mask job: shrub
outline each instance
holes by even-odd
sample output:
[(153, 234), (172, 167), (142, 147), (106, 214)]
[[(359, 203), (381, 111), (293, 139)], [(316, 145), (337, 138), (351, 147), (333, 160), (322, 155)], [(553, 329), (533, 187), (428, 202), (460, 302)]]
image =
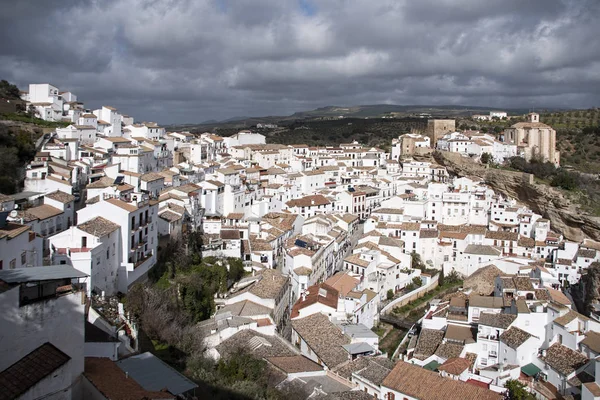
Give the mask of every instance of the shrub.
[(555, 187), (560, 187), (566, 190), (574, 190), (579, 186), (578, 177), (576, 174), (566, 171), (562, 170), (556, 175), (552, 178), (551, 185)]
[(484, 152), (481, 156), (481, 162), (484, 164), (488, 164), (491, 160), (492, 162), (492, 156), (490, 153)]
[(394, 295), (394, 293), (392, 289), (389, 289), (387, 292), (387, 300), (389, 300), (393, 299)]

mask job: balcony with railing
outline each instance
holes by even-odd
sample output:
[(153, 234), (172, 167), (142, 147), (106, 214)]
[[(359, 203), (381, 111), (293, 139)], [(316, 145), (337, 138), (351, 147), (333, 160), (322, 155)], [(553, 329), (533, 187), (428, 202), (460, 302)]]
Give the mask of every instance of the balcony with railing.
[(134, 264), (134, 269), (138, 268), (140, 266), (146, 262), (151, 258), (152, 258), (152, 252), (149, 252), (149, 253), (145, 255), (141, 258), (137, 260)]
[(495, 334), (489, 334), (479, 333), (478, 336), (479, 339), (483, 339), (493, 341), (498, 341), (498, 335), (494, 333)]

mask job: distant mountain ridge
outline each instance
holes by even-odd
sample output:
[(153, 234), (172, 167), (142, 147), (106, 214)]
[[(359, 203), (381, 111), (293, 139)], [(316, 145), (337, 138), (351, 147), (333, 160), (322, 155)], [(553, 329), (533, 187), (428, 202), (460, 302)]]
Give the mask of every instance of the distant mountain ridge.
[[(173, 124), (172, 127), (199, 126), (233, 125), (240, 126), (251, 126), (260, 123), (273, 123), (303, 119), (326, 118), (342, 117), (347, 118), (376, 118), (386, 116), (406, 117), (419, 114), (431, 115), (433, 117), (463, 117), (475, 113), (494, 111), (504, 111), (511, 115), (525, 114), (531, 110), (524, 108), (509, 108), (462, 105), (405, 105), (383, 104), (373, 104), (371, 105), (337, 106), (327, 106), (305, 111), (299, 111), (287, 116), (258, 116), (252, 117), (246, 116), (232, 117), (220, 121), (210, 120), (199, 123)], [(563, 110), (556, 108), (538, 108), (541, 112)]]

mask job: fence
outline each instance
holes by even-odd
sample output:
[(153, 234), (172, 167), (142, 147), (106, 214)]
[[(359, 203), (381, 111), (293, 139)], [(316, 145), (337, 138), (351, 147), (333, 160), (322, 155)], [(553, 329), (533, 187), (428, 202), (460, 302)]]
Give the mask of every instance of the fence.
[(380, 314), (384, 314), (395, 307), (404, 305), (421, 297), (422, 297), (430, 291), (434, 289), (438, 286), (439, 274), (432, 278), (431, 282), (412, 291), (398, 298), (391, 301), (391, 302), (381, 309)]

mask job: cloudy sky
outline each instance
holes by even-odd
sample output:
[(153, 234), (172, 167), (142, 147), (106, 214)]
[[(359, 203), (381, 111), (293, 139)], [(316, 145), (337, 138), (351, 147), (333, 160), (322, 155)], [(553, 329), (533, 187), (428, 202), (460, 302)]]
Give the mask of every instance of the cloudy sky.
[(25, 89), (30, 82), (47, 82), (74, 93), (91, 108), (109, 104), (138, 119), (163, 123), (196, 122), (240, 116), (285, 115), (321, 106), (386, 103), (397, 104), (456, 104), (501, 107), (591, 107), (600, 105), (600, 0), (175, 0), (0, 0), (0, 76)]

